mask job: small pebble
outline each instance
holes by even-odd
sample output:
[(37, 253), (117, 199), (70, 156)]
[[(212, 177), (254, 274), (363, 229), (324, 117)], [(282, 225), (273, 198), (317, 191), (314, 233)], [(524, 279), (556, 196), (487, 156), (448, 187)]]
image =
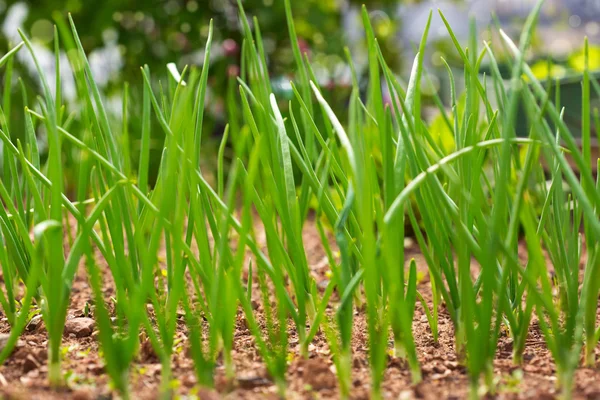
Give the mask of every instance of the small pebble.
[(93, 319), (85, 317), (78, 318), (74, 318), (67, 320), (65, 324), (64, 333), (68, 336), (72, 334), (76, 337), (81, 338), (90, 336), (94, 330), (95, 322)]

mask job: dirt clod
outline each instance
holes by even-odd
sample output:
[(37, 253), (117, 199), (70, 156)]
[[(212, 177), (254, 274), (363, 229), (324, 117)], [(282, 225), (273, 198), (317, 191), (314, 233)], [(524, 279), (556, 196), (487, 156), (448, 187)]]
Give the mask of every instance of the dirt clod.
[(303, 372), (303, 379), (305, 383), (310, 385), (313, 389), (318, 391), (324, 389), (332, 388), (336, 386), (336, 377), (327, 365), (322, 360), (316, 359), (309, 359), (302, 362)]
[(156, 362), (160, 361), (156, 353), (153, 348), (150, 339), (145, 339), (147, 340), (143, 341), (141, 346), (140, 353), (140, 358), (143, 363), (148, 363)]
[(218, 393), (217, 394), (214, 390), (202, 389), (198, 391), (198, 397), (199, 399), (208, 400), (217, 400), (221, 398)]
[(25, 374), (40, 367), (40, 363), (38, 361), (33, 355), (29, 354), (30, 355), (27, 355), (23, 362), (23, 364), (22, 369), (24, 374)]
[(257, 376), (242, 376), (237, 378), (237, 382), (239, 387), (247, 390), (252, 389), (263, 386), (268, 386), (273, 383), (265, 377)]
[(72, 334), (77, 338), (81, 338), (90, 336), (94, 330), (95, 322), (92, 318), (82, 317), (79, 317), (66, 320), (64, 332), (66, 336)]
[(98, 364), (94, 363), (92, 363), (87, 366), (87, 370), (91, 373), (95, 375), (99, 375), (103, 373), (104, 373), (105, 369), (103, 365)]
[(74, 391), (72, 395), (72, 400), (91, 400), (93, 397), (91, 393), (87, 390), (76, 390), (78, 391)]
[(37, 315), (32, 318), (26, 326), (26, 330), (29, 332), (34, 332), (39, 329), (42, 329), (44, 325), (42, 319), (42, 315)]

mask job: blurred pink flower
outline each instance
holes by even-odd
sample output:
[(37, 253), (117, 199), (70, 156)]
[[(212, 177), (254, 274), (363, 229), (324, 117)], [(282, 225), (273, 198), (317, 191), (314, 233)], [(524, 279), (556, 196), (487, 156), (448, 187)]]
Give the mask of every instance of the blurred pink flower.
[(233, 64), (231, 65), (229, 65), (227, 69), (227, 75), (230, 77), (236, 77), (238, 76), (240, 72), (240, 68), (237, 65)]
[(239, 48), (238, 44), (232, 39), (231, 40), (230, 38), (223, 41), (222, 46), (224, 52), (226, 56), (231, 57), (237, 55)]

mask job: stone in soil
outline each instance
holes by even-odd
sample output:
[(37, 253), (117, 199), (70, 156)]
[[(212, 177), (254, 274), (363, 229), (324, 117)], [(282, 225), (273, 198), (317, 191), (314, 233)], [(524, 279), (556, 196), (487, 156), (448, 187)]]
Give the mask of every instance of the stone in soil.
[(313, 389), (318, 391), (324, 389), (334, 388), (337, 382), (335, 376), (327, 364), (322, 361), (324, 360), (314, 359), (309, 359), (302, 362), (303, 376), (304, 382), (310, 385)]
[(38, 360), (31, 354), (29, 354), (24, 360), (22, 368), (24, 374), (25, 374), (40, 367), (40, 364)]
[(243, 389), (250, 390), (259, 387), (265, 386), (269, 386), (273, 383), (269, 379), (259, 376), (241, 376), (237, 378), (238, 386)]
[(65, 335), (69, 335), (73, 334), (75, 337), (80, 338), (87, 337), (91, 335), (94, 329), (95, 323), (93, 319), (85, 317), (80, 317), (78, 318), (73, 318), (66, 321), (64, 331)]

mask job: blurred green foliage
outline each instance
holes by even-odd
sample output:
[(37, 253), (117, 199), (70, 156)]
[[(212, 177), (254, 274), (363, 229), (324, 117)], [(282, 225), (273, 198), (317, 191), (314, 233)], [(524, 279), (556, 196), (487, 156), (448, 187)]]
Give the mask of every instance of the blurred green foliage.
[[(139, 76), (139, 66), (147, 63), (153, 71), (163, 70), (166, 63), (175, 62), (181, 67), (185, 64), (199, 64), (202, 59), (201, 49), (206, 40), (210, 18), (214, 20), (216, 49), (212, 63), (224, 63), (223, 68), (214, 67), (213, 71), (227, 71), (226, 65), (237, 65), (241, 40), (236, 0), (22, 0), (4, 2), (0, 16), (3, 20), (15, 4), (27, 5), (27, 15), (23, 24), (24, 30), (35, 40), (46, 44), (52, 36), (52, 26), (58, 18), (65, 18), (69, 11), (76, 22), (84, 48), (90, 52), (112, 42), (118, 43), (123, 63), (118, 75), (113, 77), (113, 82), (128, 81), (137, 83)], [(336, 62), (343, 63), (343, 51), (348, 31), (355, 29), (363, 32), (358, 20), (354, 27), (343, 26), (344, 0), (295, 0), (293, 12), (301, 45), (313, 58), (322, 59), (324, 66), (334, 70)], [(290, 71), (293, 61), (288, 39), (283, 2), (279, 0), (244, 0), (243, 4), (248, 14), (256, 17), (259, 21), (273, 73), (280, 74)], [(390, 18), (380, 18), (378, 33), (381, 40), (388, 42), (382, 48), (391, 53), (399, 54), (399, 41), (393, 38), (397, 23)], [(351, 0), (352, 7), (358, 8), (363, 2), (372, 11), (384, 11), (382, 15), (391, 15), (399, 3), (395, 0)], [(6, 38), (1, 38), (2, 47), (6, 49)]]
[[(17, 29), (22, 29), (40, 48), (36, 50), (38, 57), (44, 58), (40, 51), (47, 49), (48, 80), (53, 81), (53, 26), (66, 23), (68, 12), (73, 16), (82, 44), (93, 66), (99, 66), (96, 81), (101, 83), (109, 111), (115, 113), (114, 122), (118, 133), (124, 82), (130, 83), (129, 116), (128, 122), (131, 135), (131, 150), (134, 164), (140, 147), (142, 65), (149, 65), (153, 82), (159, 92), (175, 82), (168, 75), (166, 64), (174, 61), (181, 72), (185, 65), (198, 66), (203, 62), (203, 51), (211, 18), (214, 24), (205, 130), (218, 137), (223, 131), (225, 123), (236, 124), (240, 115), (232, 115), (238, 100), (236, 77), (240, 71), (242, 36), (236, 0), (0, 0), (0, 52), (4, 52), (19, 40)], [(330, 101), (344, 111), (350, 79), (350, 73), (343, 46), (349, 45), (358, 65), (366, 60), (366, 48), (360, 13), (360, 6), (364, 3), (372, 14), (373, 23), (383, 51), (391, 66), (400, 69), (401, 42), (398, 37), (399, 21), (393, 19), (399, 2), (395, 0), (292, 0), (293, 13), (301, 50), (307, 54), (322, 85), (331, 89), (338, 86)], [(292, 98), (288, 82), (293, 77), (295, 66), (287, 29), (283, 0), (242, 0), (246, 13), (258, 20), (265, 47), (269, 71), (274, 83), (273, 89), (281, 99)], [(23, 138), (25, 126), (19, 117), (27, 99), (31, 108), (39, 91), (37, 75), (28, 68), (27, 60), (18, 55), (12, 80), (12, 110), (8, 110), (12, 139)], [(157, 171), (163, 137), (157, 121), (152, 120), (151, 177)], [(61, 63), (64, 98), (69, 113), (79, 109), (69, 104), (66, 87), (72, 74), (67, 62), (67, 53)], [(75, 117), (73, 131), (83, 137), (86, 127)], [(204, 147), (209, 150), (218, 142), (207, 140)], [(77, 163), (66, 154), (66, 164)], [(62, 36), (61, 51), (68, 49)], [(43, 141), (46, 133), (39, 131), (37, 136)], [(24, 80), (24, 85), (18, 85), (17, 78)], [(67, 168), (64, 173), (74, 172)]]
[[(131, 84), (132, 105), (139, 96), (142, 82), (140, 71), (141, 65), (148, 65), (154, 79), (165, 83), (167, 72), (166, 63), (175, 62), (181, 72), (185, 65), (198, 66), (203, 62), (203, 48), (207, 38), (209, 21), (213, 20), (214, 32), (207, 120), (217, 134), (221, 134), (224, 122), (232, 120), (227, 115), (227, 94), (231, 93), (238, 73), (241, 54), (242, 37), (236, 0), (0, 0), (0, 21), (4, 21), (0, 38), (0, 50), (8, 49), (11, 41), (20, 40), (16, 32), (19, 27), (35, 42), (51, 50), (54, 23), (65, 22), (68, 12), (73, 16), (84, 48), (90, 57), (92, 66), (99, 65), (96, 78), (106, 96), (115, 95), (115, 109), (119, 109), (118, 103), (124, 82)], [(415, 1), (379, 0), (292, 0), (293, 13), (301, 50), (310, 58), (317, 77), (327, 87), (350, 87), (350, 74), (344, 51), (344, 45), (350, 45), (353, 56), (358, 60), (359, 75), (366, 59), (366, 50), (360, 14), (360, 5), (365, 4), (372, 14), (375, 29), (385, 56), (391, 66), (399, 71), (402, 47), (398, 35), (399, 21), (394, 19), (398, 5)], [(288, 37), (283, 0), (242, 0), (247, 15), (257, 18), (265, 46), (269, 71), (275, 83), (281, 85), (272, 89), (283, 98), (291, 97), (291, 91), (287, 83), (294, 74), (294, 59)], [(21, 76), (27, 82), (33, 75), (18, 61), (15, 76)], [(36, 85), (27, 84), (31, 97), (36, 95)], [(71, 73), (66, 69), (61, 74), (65, 85)], [(14, 22), (14, 14), (21, 14), (21, 18)], [(19, 89), (16, 84), (12, 91), (18, 93)]]

